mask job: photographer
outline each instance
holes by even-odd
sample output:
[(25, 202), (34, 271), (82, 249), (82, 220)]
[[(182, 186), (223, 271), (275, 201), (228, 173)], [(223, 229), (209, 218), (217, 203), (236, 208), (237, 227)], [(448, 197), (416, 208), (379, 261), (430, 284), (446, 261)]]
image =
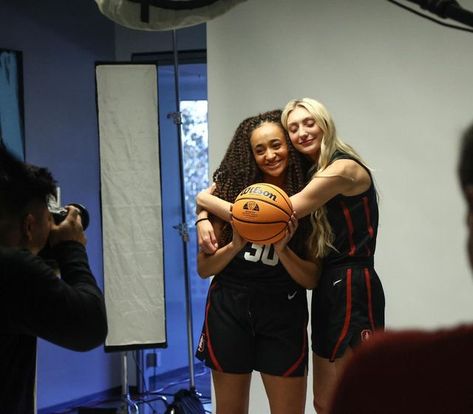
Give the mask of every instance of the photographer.
[[(48, 209), (47, 200), (56, 193), (56, 183), (48, 170), (20, 162), (10, 154), (0, 140), (0, 313), (2, 320), (0, 331), (0, 367), (3, 379), (0, 388), (1, 412), (12, 414), (34, 414), (35, 408), (36, 342), (39, 337), (60, 346), (77, 351), (88, 351), (98, 346), (106, 339), (107, 327), (104, 299), (90, 270), (85, 247), (86, 241), (78, 209), (71, 206), (62, 222), (55, 224)], [(38, 254), (46, 245), (59, 268), (59, 276)]]

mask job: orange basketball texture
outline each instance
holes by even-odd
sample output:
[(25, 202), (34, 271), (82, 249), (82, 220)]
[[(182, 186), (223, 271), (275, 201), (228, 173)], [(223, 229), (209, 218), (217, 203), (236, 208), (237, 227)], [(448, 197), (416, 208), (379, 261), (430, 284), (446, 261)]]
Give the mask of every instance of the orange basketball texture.
[(244, 188), (236, 198), (232, 208), (233, 224), (240, 235), (247, 240), (254, 243), (265, 244), (275, 243), (284, 237), (288, 222), (292, 214), (292, 204), (287, 194), (280, 188), (274, 185), (265, 183), (257, 183)]

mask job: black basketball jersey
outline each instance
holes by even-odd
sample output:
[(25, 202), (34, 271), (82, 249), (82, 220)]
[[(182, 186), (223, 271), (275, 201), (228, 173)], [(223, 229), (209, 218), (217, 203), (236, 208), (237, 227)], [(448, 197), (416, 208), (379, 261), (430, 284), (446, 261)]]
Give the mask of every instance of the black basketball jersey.
[(219, 283), (232, 286), (238, 288), (263, 289), (267, 291), (280, 291), (289, 289), (293, 290), (301, 288), (290, 276), (280, 261), (277, 255), (273, 245), (262, 245), (254, 243), (247, 243), (244, 247), (217, 276)]
[[(324, 259), (324, 266), (328, 266), (361, 263), (372, 264), (375, 250), (378, 224), (378, 209), (377, 196), (371, 173), (361, 164), (366, 169), (371, 178), (371, 184), (367, 191), (361, 194), (353, 196), (346, 196), (339, 194), (326, 203), (326, 208), (328, 219), (335, 237), (333, 245), (336, 249), (330, 249), (329, 253)], [(331, 163), (339, 159), (351, 159), (358, 162), (349, 155), (337, 151), (332, 158)]]

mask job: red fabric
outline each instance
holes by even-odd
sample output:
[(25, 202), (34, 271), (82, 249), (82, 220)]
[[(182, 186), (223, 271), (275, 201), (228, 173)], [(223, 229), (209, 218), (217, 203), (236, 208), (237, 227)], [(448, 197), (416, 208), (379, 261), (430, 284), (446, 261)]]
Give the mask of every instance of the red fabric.
[(473, 325), (432, 332), (418, 331), (379, 333), (358, 348), (348, 366), (335, 394), (331, 414), (410, 414), (473, 414)]

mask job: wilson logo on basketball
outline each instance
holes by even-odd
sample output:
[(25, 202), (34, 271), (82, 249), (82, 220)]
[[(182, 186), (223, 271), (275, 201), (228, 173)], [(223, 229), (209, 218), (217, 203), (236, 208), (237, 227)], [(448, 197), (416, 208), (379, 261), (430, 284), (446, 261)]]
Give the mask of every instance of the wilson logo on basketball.
[(277, 196), (273, 193), (266, 190), (265, 190), (258, 186), (250, 186), (246, 188), (239, 194), (239, 196), (251, 194), (256, 194), (261, 195), (270, 199), (276, 202)]

